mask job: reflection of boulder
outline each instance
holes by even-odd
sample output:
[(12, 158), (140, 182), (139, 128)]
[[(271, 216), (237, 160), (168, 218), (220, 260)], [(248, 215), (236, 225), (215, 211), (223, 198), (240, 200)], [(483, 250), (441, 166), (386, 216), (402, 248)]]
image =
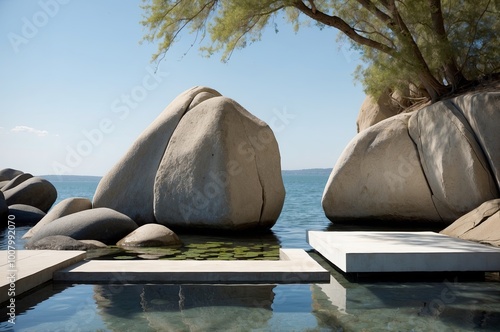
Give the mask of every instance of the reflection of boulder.
[(272, 305), (274, 297), (274, 285), (96, 285), (94, 289), (94, 295), (99, 313), (108, 328), (113, 331), (124, 330), (143, 330), (143, 321), (136, 319), (131, 321), (129, 317), (142, 316), (148, 323), (148, 327), (157, 331), (235, 331), (242, 330), (265, 329), (272, 314)]
[[(478, 328), (477, 319), (481, 317), (489, 317), (481, 322), (481, 329), (488, 330), (496, 330), (500, 321), (500, 293), (485, 289), (485, 282), (467, 282), (467, 284), (452, 282), (445, 278), (443, 282), (378, 282), (348, 283), (339, 276), (339, 282), (332, 277), (330, 284), (322, 284), (312, 285), (313, 311), (320, 327), (331, 327), (335, 326), (344, 331), (449, 331), (451, 326), (457, 326), (466, 331), (471, 331)], [(471, 302), (479, 296), (483, 299), (481, 303)]]

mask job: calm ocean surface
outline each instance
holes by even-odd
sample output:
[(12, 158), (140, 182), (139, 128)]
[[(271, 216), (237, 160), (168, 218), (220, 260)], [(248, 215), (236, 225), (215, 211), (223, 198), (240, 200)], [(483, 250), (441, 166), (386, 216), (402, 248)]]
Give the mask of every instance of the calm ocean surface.
[[(387, 281), (351, 282), (311, 250), (310, 254), (331, 272), (331, 282), (327, 284), (254, 285), (90, 285), (48, 284), (16, 300), (17, 318), (15, 326), (6, 322), (6, 308), (0, 308), (0, 331), (477, 331), (500, 331), (500, 279), (496, 273), (487, 274), (485, 281), (465, 282), (444, 279), (431, 282)], [(284, 248), (296, 248), (311, 249), (306, 240), (306, 230), (331, 230), (335, 228), (324, 215), (321, 206), (321, 196), (329, 174), (323, 170), (307, 172), (285, 172), (283, 176), (287, 193), (284, 207), (279, 220), (265, 240), (278, 244)], [(58, 181), (50, 179), (58, 190), (58, 202), (69, 197), (92, 197), (97, 185), (97, 179), (82, 181)], [(22, 236), (29, 227), (17, 227), (18, 249), (23, 247)], [(5, 230), (0, 230), (0, 248), (5, 250)]]

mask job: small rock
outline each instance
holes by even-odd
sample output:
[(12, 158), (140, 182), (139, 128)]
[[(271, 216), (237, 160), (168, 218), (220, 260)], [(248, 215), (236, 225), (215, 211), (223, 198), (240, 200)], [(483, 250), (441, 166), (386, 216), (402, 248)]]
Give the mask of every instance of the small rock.
[(3, 194), (4, 193), (0, 191), (0, 219), (1, 225), (2, 225), (6, 224), (3, 222), (6, 221), (8, 217), (8, 206), (5, 200), (5, 198)]
[(11, 189), (4, 191), (5, 198), (8, 205), (20, 204), (31, 205), (45, 212), (47, 212), (56, 200), (57, 196), (56, 188), (48, 181), (39, 177), (32, 177)]
[(493, 199), (482, 204), (477, 208), (466, 214), (457, 220), (439, 233), (467, 240), (500, 246), (500, 199)]
[(47, 224), (55, 220), (68, 215), (85, 210), (92, 209), (92, 204), (90, 200), (86, 198), (69, 198), (62, 201), (55, 206), (48, 212), (46, 216), (42, 218), (39, 222), (24, 235), (23, 238), (29, 238), (33, 236), (37, 231)]
[(23, 172), (21, 171), (9, 168), (4, 169), (0, 170), (0, 181), (9, 181), (21, 174), (23, 174)]
[(21, 204), (15, 204), (9, 206), (9, 215), (13, 215), (15, 219), (14, 219), (17, 226), (24, 225), (34, 225), (40, 221), (46, 214), (38, 208), (29, 205)]
[(107, 244), (115, 244), (117, 241), (137, 228), (137, 224), (127, 216), (123, 214), (108, 208), (98, 208), (94, 209), (86, 210), (71, 214), (55, 220), (41, 228), (32, 237), (33, 243), (45, 237), (55, 235), (65, 235), (78, 240), (97, 240)]
[(62, 235), (55, 235), (43, 238), (33, 242), (31, 241), (26, 244), (26, 249), (33, 250), (83, 250), (96, 249), (101, 247), (94, 244), (76, 240), (70, 237)]
[(17, 186), (23, 182), (33, 177), (31, 174), (27, 173), (24, 173), (17, 176), (4, 185), (1, 189), (1, 191), (5, 191), (4, 192)]
[(126, 236), (117, 243), (117, 246), (125, 247), (129, 246), (134, 247), (146, 247), (169, 246), (174, 246), (182, 244), (179, 238), (173, 231), (168, 228), (162, 225), (156, 224), (147, 224), (138, 228), (131, 233)]

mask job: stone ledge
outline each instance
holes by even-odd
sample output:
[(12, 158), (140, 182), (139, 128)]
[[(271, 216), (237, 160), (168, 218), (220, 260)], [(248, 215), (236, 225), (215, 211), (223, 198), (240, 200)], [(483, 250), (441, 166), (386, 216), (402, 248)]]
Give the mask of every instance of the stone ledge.
[(345, 273), (358, 272), (464, 272), (470, 271), (495, 272), (500, 271), (500, 248), (490, 246), (455, 238), (432, 232), (331, 232), (309, 231), (307, 241), (316, 251)]
[(111, 261), (97, 260), (82, 262), (54, 273), (54, 280), (65, 282), (90, 283), (209, 283), (213, 284), (224, 283), (304, 283), (329, 282), (330, 273), (322, 267), (302, 249), (280, 249), (280, 261), (231, 261), (213, 260), (203, 261), (187, 260), (183, 261), (155, 260)]
[(17, 296), (52, 279), (54, 272), (58, 270), (74, 264), (84, 259), (85, 255), (85, 251), (68, 251), (46, 250), (15, 250), (16, 258), (13, 272), (9, 266), (7, 250), (0, 250), (0, 266), (2, 277), (0, 281), (0, 303), (7, 301), (11, 298), (8, 293), (10, 287), (9, 274), (15, 274), (15, 295)]

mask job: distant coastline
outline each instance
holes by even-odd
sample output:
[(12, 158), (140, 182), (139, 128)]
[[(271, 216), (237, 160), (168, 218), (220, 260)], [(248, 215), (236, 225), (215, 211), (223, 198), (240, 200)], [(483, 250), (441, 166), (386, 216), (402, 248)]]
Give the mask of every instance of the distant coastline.
[[(75, 182), (92, 182), (99, 181), (103, 177), (101, 176), (74, 175), (41, 175), (41, 177), (51, 182), (58, 182), (62, 181)], [(311, 169), (289, 170), (282, 170), (282, 175), (328, 175), (332, 172), (332, 168), (313, 168)]]

